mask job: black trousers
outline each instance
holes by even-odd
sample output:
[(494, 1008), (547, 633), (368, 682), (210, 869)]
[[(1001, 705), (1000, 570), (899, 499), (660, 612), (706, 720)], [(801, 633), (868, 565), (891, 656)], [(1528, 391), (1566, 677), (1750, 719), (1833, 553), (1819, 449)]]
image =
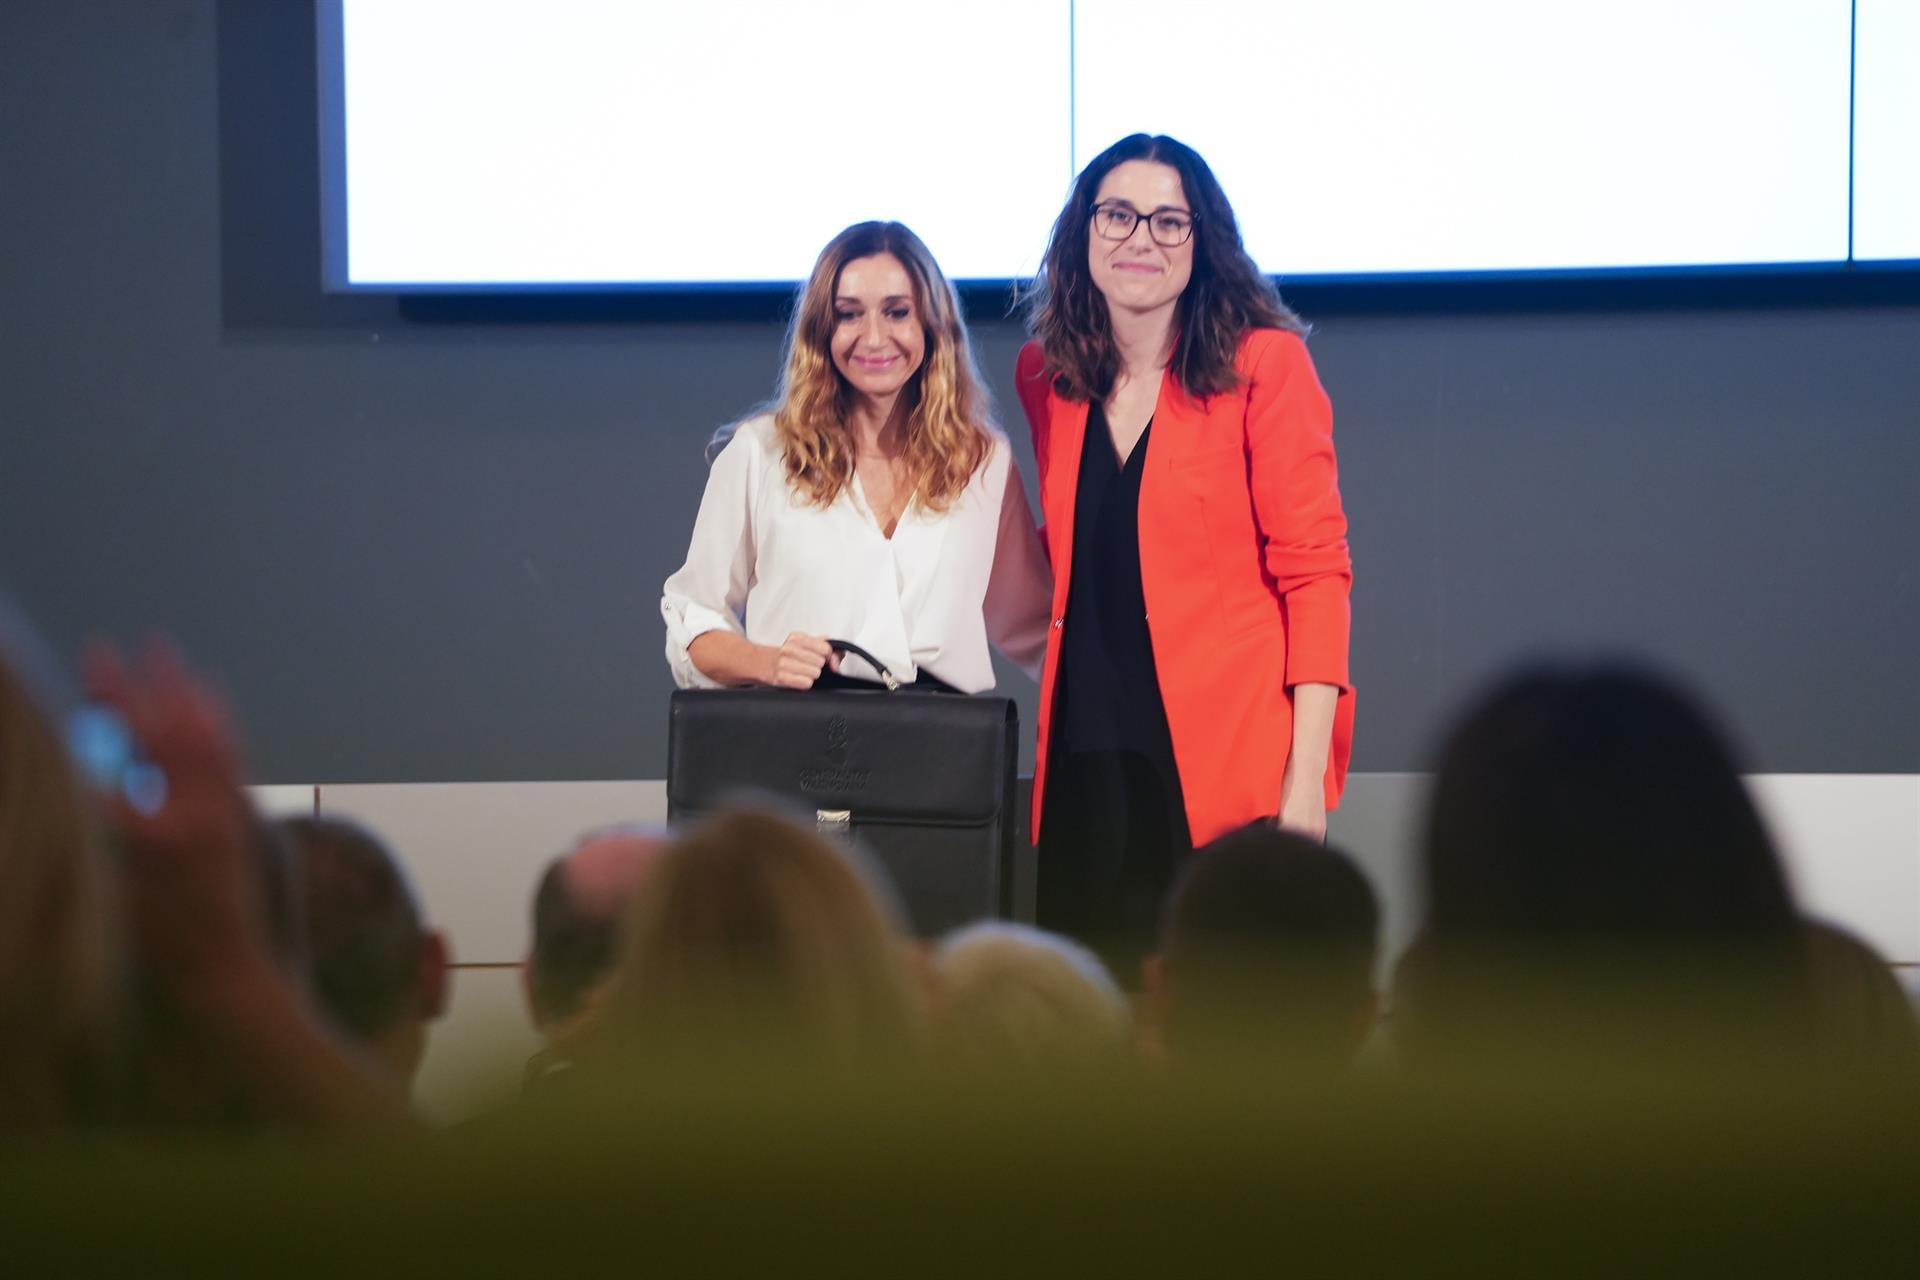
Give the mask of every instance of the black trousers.
[(1049, 762), (1037, 850), (1036, 919), (1042, 928), (1068, 935), (1092, 947), (1124, 987), (1139, 989), (1142, 960), (1155, 949), (1164, 900), (1192, 848), (1183, 795), (1172, 761), (1158, 762), (1145, 753), (1125, 750), (1056, 751)]

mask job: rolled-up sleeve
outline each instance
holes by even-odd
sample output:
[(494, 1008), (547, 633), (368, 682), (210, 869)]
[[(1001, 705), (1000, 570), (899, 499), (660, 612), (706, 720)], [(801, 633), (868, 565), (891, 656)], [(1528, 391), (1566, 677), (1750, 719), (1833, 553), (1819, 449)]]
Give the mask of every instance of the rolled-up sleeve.
[(737, 434), (713, 462), (696, 519), (685, 564), (664, 583), (661, 610), (666, 626), (665, 654), (679, 688), (718, 688), (719, 684), (698, 670), (687, 653), (690, 645), (699, 635), (722, 630), (744, 635), (743, 618), (755, 560), (752, 521), (752, 442)]
[(1265, 563), (1280, 595), (1288, 626), (1286, 684), (1323, 683), (1351, 691), (1348, 662), (1352, 568), (1332, 435), (1332, 410), (1302, 341), (1292, 334), (1262, 334), (1252, 349), (1247, 430), (1254, 509), (1260, 526)]

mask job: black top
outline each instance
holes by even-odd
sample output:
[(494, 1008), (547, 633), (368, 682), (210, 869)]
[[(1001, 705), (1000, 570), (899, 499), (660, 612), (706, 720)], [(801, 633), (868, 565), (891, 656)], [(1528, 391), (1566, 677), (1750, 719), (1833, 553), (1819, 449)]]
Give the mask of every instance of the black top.
[(1141, 575), (1139, 497), (1153, 427), (1150, 421), (1123, 466), (1117, 458), (1104, 414), (1098, 404), (1090, 407), (1076, 489), (1068, 599), (1057, 672), (1047, 791), (1037, 864), (1036, 909), (1040, 925), (1082, 939), (1099, 949), (1115, 974), (1137, 974), (1142, 957), (1151, 950), (1159, 912), (1181, 858), (1191, 847), (1182, 791), (1155, 667)]
[(1138, 512), (1141, 481), (1152, 429), (1151, 419), (1122, 467), (1115, 451), (1103, 409), (1096, 401), (1089, 411), (1078, 479), (1069, 593), (1063, 631), (1056, 743), (1067, 752), (1134, 751), (1171, 765), (1171, 745), (1157, 679), (1141, 579)]

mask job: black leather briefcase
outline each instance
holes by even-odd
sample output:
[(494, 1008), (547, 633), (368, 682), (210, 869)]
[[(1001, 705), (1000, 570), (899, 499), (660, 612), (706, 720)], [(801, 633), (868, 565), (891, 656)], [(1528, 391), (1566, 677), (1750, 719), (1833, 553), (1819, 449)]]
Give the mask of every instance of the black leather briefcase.
[(912, 692), (908, 685), (901, 690), (796, 691), (768, 689), (675, 692), (671, 699), (667, 787), (669, 821), (690, 822), (748, 791), (778, 798), (827, 832), (848, 836), (887, 872), (917, 934), (931, 936), (973, 920), (1010, 914), (1018, 719), (1009, 697)]

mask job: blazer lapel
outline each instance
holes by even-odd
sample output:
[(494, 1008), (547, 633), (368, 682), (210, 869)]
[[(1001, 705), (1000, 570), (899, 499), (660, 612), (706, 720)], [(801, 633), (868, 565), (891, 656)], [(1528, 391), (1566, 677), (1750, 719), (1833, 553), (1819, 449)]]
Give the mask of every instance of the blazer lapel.
[(1200, 448), (1206, 416), (1204, 405), (1185, 393), (1170, 370), (1163, 377), (1156, 405), (1142, 477), (1140, 504), (1140, 519), (1143, 530), (1157, 521), (1163, 502), (1163, 496), (1177, 464)]
[(1170, 370), (1164, 375), (1157, 401), (1142, 472), (1138, 514), (1142, 589), (1148, 609), (1149, 624), (1167, 591), (1180, 588), (1165, 560), (1170, 539), (1175, 545), (1194, 535), (1182, 525), (1175, 472), (1180, 462), (1202, 449), (1207, 423), (1206, 406), (1183, 390)]
[(1071, 577), (1072, 545), (1075, 526), (1078, 482), (1090, 405), (1084, 401), (1069, 401), (1049, 392), (1052, 399), (1048, 491), (1043, 496), (1044, 513), (1048, 526), (1048, 542), (1054, 553), (1052, 566), (1055, 585), (1055, 617), (1062, 614)]

